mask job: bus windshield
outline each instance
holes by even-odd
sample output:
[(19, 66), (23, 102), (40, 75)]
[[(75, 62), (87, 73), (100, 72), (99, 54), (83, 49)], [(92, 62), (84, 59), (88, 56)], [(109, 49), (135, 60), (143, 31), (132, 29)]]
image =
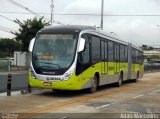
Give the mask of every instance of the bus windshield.
[(35, 45), (33, 51), (32, 58), (33, 66), (35, 69), (37, 73), (43, 73), (49, 71), (49, 72), (62, 69), (65, 69), (69, 67), (73, 61), (76, 47), (77, 35), (73, 34), (39, 34), (37, 38), (36, 37)]

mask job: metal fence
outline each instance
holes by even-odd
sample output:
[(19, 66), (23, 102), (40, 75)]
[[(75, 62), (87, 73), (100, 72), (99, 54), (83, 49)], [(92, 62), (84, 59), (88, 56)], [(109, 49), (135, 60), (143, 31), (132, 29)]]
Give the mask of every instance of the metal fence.
[(0, 58), (0, 71), (10, 71), (10, 67), (11, 63), (10, 65), (10, 59), (8, 58)]
[(7, 83), (8, 75), (0, 75), (0, 92), (6, 92), (7, 90)]
[(145, 65), (144, 67), (144, 71), (147, 72), (149, 72), (160, 71), (160, 65), (156, 65), (148, 64), (150, 65)]

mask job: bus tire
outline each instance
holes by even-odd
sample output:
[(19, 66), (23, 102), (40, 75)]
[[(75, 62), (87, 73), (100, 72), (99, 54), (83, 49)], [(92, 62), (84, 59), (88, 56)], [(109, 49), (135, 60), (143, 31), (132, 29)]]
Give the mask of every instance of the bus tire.
[(139, 78), (139, 72), (138, 70), (136, 77), (135, 82), (138, 82)]
[(89, 89), (89, 93), (95, 93), (97, 89), (98, 83), (98, 79), (96, 75), (94, 75), (94, 76), (91, 80), (91, 85)]
[(117, 83), (116, 84), (117, 87), (120, 87), (122, 84), (123, 79), (123, 75), (124, 74), (120, 73), (119, 79)]

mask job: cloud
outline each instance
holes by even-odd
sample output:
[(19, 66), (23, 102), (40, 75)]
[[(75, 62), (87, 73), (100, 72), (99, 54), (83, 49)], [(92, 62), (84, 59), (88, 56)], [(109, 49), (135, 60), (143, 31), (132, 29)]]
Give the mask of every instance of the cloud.
[(81, 13), (87, 13), (85, 14), (90, 13), (92, 14), (92, 13), (96, 14), (100, 13), (101, 7), (101, 2), (98, 1), (100, 0), (76, 0), (76, 1), (70, 4), (64, 9), (63, 13), (78, 13), (76, 14)]
[[(160, 17), (148, 16), (150, 17), (136, 16), (104, 16), (104, 30), (107, 32), (115, 32), (122, 39), (126, 41), (129, 41), (138, 44), (142, 44), (146, 43), (147, 44), (151, 44), (151, 42), (153, 42), (152, 44), (159, 44), (160, 46), (159, 38), (160, 40), (160, 28), (155, 25), (159, 24), (160, 26)], [(160, 0), (104, 0), (104, 14), (109, 15), (131, 15), (140, 14), (138, 15), (145, 14), (149, 14), (153, 15), (156, 14), (160, 14), (160, 7), (159, 9)], [(101, 0), (55, 0), (55, 6), (54, 13), (71, 14), (98, 14), (100, 15), (101, 9)], [(54, 18), (57, 21), (59, 21), (65, 24), (78, 24), (94, 26), (95, 25), (99, 27), (100, 25), (100, 16), (94, 16), (90, 15), (80, 16), (76, 15), (70, 16), (72, 15), (55, 15)], [(27, 0), (29, 1), (24, 1), (26, 2), (28, 7), (35, 8), (37, 13), (38, 12), (50, 12), (50, 0), (35, 0), (33, 3), (33, 0)], [(0, 6), (0, 11), (18, 11), (25, 12), (25, 10), (20, 9), (6, 1), (2, 1), (1, 8)], [(16, 15), (12, 14), (12, 15), (8, 14), (8, 16), (5, 14), (9, 18), (13, 19), (17, 18), (23, 20), (34, 17), (33, 15)], [(6, 27), (12, 27), (16, 29), (17, 27), (8, 21), (1, 19), (0, 23), (5, 25), (3, 26)], [(46, 15), (46, 17), (50, 19), (50, 15)], [(8, 33), (7, 35), (4, 36), (8, 36)]]
[(160, 37), (160, 27), (159, 29), (156, 25), (152, 24), (147, 23), (149, 22), (144, 21), (141, 19), (134, 19), (132, 20), (126, 19), (124, 20), (120, 20), (116, 22), (114, 23), (116, 24), (111, 23), (107, 23), (105, 26), (105, 30), (109, 32), (116, 32), (114, 33), (118, 34), (119, 38), (125, 40), (125, 41), (133, 43), (137, 45), (143, 44), (154, 45), (152, 44), (156, 45), (160, 45), (159, 39)]
[(160, 5), (160, 1), (158, 0), (153, 0), (153, 1), (156, 5)]
[[(160, 20), (160, 18), (151, 16), (150, 17), (136, 16), (130, 17), (132, 16), (105, 16), (104, 19), (104, 30), (108, 32), (115, 32), (121, 39), (137, 44), (150, 44), (154, 44), (159, 40), (160, 36), (160, 35), (157, 29), (156, 24), (158, 24)], [(130, 15), (141, 14), (158, 14), (159, 8), (150, 0), (140, 0), (142, 1), (136, 0), (122, 0), (119, 2), (116, 0), (104, 0), (105, 4), (104, 7), (105, 5), (104, 13), (108, 15), (121, 15), (126, 14)], [(77, 1), (73, 2), (66, 7), (62, 12), (63, 13), (68, 13), (77, 14), (81, 13), (88, 14), (100, 14), (101, 6), (101, 1), (99, 0), (75, 0)], [(62, 16), (58, 18), (60, 19), (59, 20), (63, 19), (63, 22), (67, 24), (79, 24), (88, 25), (95, 26), (93, 25), (100, 26), (100, 16)], [(160, 44), (160, 42), (156, 44)]]

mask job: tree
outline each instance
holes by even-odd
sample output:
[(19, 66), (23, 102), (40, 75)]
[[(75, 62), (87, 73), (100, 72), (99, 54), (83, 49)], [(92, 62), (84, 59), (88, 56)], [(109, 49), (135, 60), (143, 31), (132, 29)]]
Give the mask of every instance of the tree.
[(13, 39), (6, 38), (2, 38), (1, 40), (0, 38), (0, 57), (6, 57), (13, 56), (14, 51), (19, 50), (20, 46), (20, 44), (16, 41)]
[(40, 18), (28, 19), (25, 21), (21, 22), (20, 20), (16, 19), (15, 21), (18, 25), (19, 23), (20, 29), (19, 27), (19, 32), (13, 32), (13, 35), (14, 33), (16, 37), (15, 38), (21, 45), (21, 51), (27, 51), (28, 49), (29, 43), (31, 39), (35, 37), (36, 33), (41, 29), (45, 27), (43, 26), (48, 26), (49, 24), (50, 23), (45, 21), (44, 22), (43, 17)]

